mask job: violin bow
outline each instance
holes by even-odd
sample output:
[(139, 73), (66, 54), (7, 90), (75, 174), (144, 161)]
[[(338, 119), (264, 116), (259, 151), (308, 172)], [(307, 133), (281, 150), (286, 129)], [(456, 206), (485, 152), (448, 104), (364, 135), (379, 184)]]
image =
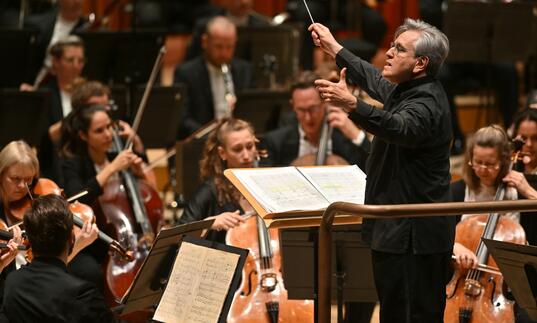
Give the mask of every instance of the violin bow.
[(162, 46), (160, 49), (156, 59), (151, 73), (138, 108), (136, 116), (132, 125), (132, 132), (127, 139), (125, 146), (125, 149), (132, 149), (133, 140), (138, 130), (141, 120), (151, 89), (153, 86), (164, 56), (166, 52), (165, 46)]

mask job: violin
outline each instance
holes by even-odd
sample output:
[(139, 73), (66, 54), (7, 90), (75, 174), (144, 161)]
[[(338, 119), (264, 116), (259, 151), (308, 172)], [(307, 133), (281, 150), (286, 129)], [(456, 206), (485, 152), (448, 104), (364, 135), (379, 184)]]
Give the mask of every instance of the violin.
[[(31, 205), (32, 199), (36, 196), (52, 194), (56, 195), (63, 196), (63, 190), (52, 180), (44, 178), (40, 178), (34, 182), (29, 190), (29, 194), (20, 200), (10, 204), (9, 214), (20, 222), (23, 218), (23, 216), (26, 211)], [(73, 216), (73, 222), (76, 227), (80, 228), (89, 220), (95, 223), (95, 218), (92, 208), (75, 200), (75, 202), (69, 204), (69, 208)], [(120, 243), (101, 231), (99, 231), (98, 238), (106, 244), (109, 248), (112, 251), (127, 261), (132, 261), (132, 252), (125, 249)], [(70, 203), (70, 198), (66, 200)], [(27, 258), (31, 258), (31, 254)], [(12, 238), (12, 234), (11, 236), (8, 240)]]
[[(525, 233), (521, 225), (508, 217), (503, 217), (496, 213), (488, 215), (482, 215), (474, 216), (459, 223), (456, 228), (456, 242), (460, 243), (470, 250), (474, 250), (478, 260), (478, 268), (468, 270), (457, 268), (451, 280), (446, 287), (447, 298), (444, 318), (444, 322), (514, 322), (514, 302), (506, 298), (503, 294), (503, 276), (499, 271), (489, 270), (497, 268), (496, 263), (489, 253), (482, 239), (492, 239), (520, 244), (526, 244)], [(520, 150), (523, 145), (519, 144), (516, 148), (509, 166), (509, 171), (513, 169), (513, 164), (521, 157)], [(505, 193), (505, 184), (501, 182), (496, 193), (495, 200), (503, 200)]]

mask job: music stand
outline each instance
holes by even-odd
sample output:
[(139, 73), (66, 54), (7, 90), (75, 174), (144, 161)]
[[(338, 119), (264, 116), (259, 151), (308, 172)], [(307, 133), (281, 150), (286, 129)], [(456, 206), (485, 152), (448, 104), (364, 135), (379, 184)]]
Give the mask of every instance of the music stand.
[(157, 304), (161, 297), (172, 267), (176, 253), (180, 244), (187, 234), (193, 236), (199, 237), (203, 230), (210, 228), (214, 220), (202, 220), (204, 221), (195, 222), (166, 229), (162, 229), (158, 234), (154, 241), (150, 251), (147, 257), (144, 261), (131, 285), (125, 294), (121, 301), (120, 315), (147, 309)]
[(43, 136), (47, 134), (50, 104), (50, 96), (49, 92), (41, 90), (33, 92), (22, 92), (17, 89), (2, 89), (0, 93), (0, 129), (3, 129), (0, 133), (0, 147), (3, 147), (10, 142), (14, 140), (24, 140), (31, 146), (37, 147), (41, 144)]
[(300, 42), (300, 33), (298, 29), (293, 26), (287, 25), (279, 26), (257, 27), (238, 27), (237, 33), (238, 37), (235, 56), (251, 62), (253, 66), (253, 78), (258, 83), (256, 87), (265, 88), (272, 87), (275, 83), (285, 85), (299, 70)]
[(205, 137), (201, 139), (195, 139), (189, 142), (177, 141), (176, 146), (176, 156), (175, 160), (176, 174), (176, 193), (183, 195), (184, 200), (188, 201), (193, 197), (196, 190), (201, 184), (199, 169), (199, 162), (201, 158), (206, 139)]
[(86, 56), (88, 60), (85, 66), (83, 74), (89, 79), (98, 80), (106, 84), (114, 83), (125, 84), (138, 84), (147, 82), (153, 66), (154, 60), (157, 56), (161, 47), (164, 43), (164, 33), (156, 31), (141, 31), (131, 32), (127, 31), (109, 32), (100, 32), (84, 31), (77, 34), (84, 40)]
[(289, 102), (290, 94), (288, 91), (279, 91), (264, 89), (249, 89), (237, 93), (237, 101), (236, 106), (233, 112), (234, 117), (249, 121), (254, 127), (257, 134), (262, 134), (268, 131), (278, 128), (282, 122), (281, 121), (288, 113), (293, 113)]
[[(142, 117), (142, 121), (138, 130), (138, 134), (143, 141), (146, 148), (164, 148), (172, 146), (176, 140), (182, 111), (184, 107), (185, 89), (183, 85), (174, 85), (169, 87), (159, 86), (154, 86), (149, 97)], [(132, 102), (133, 104), (132, 118), (135, 116), (145, 88), (140, 86), (135, 89)]]
[(537, 247), (517, 244), (489, 239), (482, 239), (498, 266), (518, 305), (526, 310), (529, 316), (533, 320), (537, 320)]
[(29, 81), (33, 75), (30, 75), (35, 67), (33, 62), (33, 58), (36, 36), (36, 32), (28, 29), (8, 29), (0, 28), (0, 43), (5, 44), (4, 50), (0, 50), (0, 87), (19, 87), (22, 82), (33, 82), (33, 80)]
[[(336, 299), (338, 283), (336, 277), (337, 272), (336, 267), (340, 266), (339, 275), (344, 275), (343, 281), (338, 282), (343, 288), (343, 301), (374, 302), (378, 300), (373, 278), (371, 256), (369, 247), (362, 242), (361, 235), (361, 225), (335, 226), (332, 240), (333, 248), (337, 251), (333, 254), (332, 269), (332, 298)], [(318, 232), (318, 228), (302, 228), (298, 229), (280, 229), (280, 238), (282, 258), (282, 272), (289, 299), (314, 299), (316, 276), (316, 254), (315, 248)]]

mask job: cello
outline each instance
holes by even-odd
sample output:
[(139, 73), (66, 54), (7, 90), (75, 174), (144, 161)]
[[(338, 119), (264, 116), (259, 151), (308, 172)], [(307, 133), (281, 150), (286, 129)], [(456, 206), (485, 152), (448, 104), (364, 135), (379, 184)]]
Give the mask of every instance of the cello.
[[(155, 234), (159, 228), (163, 217), (163, 204), (155, 189), (145, 181), (136, 179), (134, 175), (128, 170), (123, 170), (117, 178), (110, 179), (103, 188), (103, 193), (99, 198), (99, 205), (102, 215), (99, 220), (99, 226), (116, 238), (120, 244), (133, 252), (134, 261), (129, 262), (113, 255), (109, 257), (104, 269), (106, 284), (109, 293), (113, 301), (118, 302), (124, 295), (134, 279), (139, 269), (147, 256)], [(155, 80), (165, 49), (161, 49), (155, 63), (139, 107), (133, 126), (133, 132), (124, 146), (116, 131), (113, 131), (113, 150), (117, 152), (132, 148), (132, 141), (140, 123), (142, 114), (146, 104), (150, 89)]]
[(268, 322), (272, 323), (281, 322), (313, 322), (313, 300), (289, 300), (283, 281), (278, 229), (267, 229), (264, 220), (257, 215), (249, 203), (242, 196), (239, 203), (244, 212), (245, 222), (240, 225), (229, 230), (226, 236), (226, 244), (248, 249), (249, 253), (242, 272), (242, 281), (236, 293), (228, 315), (228, 322), (256, 322), (263, 323)]
[[(477, 268), (468, 270), (460, 268), (456, 268), (454, 275), (446, 287), (446, 305), (444, 316), (444, 322), (514, 322), (514, 302), (506, 298), (503, 292), (503, 277), (499, 271), (487, 269), (497, 268), (496, 262), (490, 257), (487, 249), (482, 239), (492, 239), (511, 242), (518, 244), (525, 244), (526, 240), (524, 231), (520, 224), (497, 213), (486, 215), (477, 215), (459, 223), (456, 228), (456, 242), (460, 243), (469, 249), (474, 250), (478, 260)], [(513, 169), (513, 165), (519, 158), (520, 150), (523, 145), (515, 140), (515, 150), (509, 165), (509, 170)], [(501, 183), (497, 188), (495, 200), (503, 200), (505, 193), (505, 184)]]

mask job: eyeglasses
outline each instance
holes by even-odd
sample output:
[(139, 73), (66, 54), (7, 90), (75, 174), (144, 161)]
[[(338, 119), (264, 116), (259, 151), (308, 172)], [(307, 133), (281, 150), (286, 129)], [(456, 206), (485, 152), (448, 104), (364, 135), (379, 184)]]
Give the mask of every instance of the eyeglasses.
[(390, 45), (389, 49), (393, 48), (396, 55), (398, 54), (405, 53), (409, 51), (400, 44), (399, 43), (391, 42)]
[(481, 169), (490, 171), (497, 170), (500, 168), (500, 164), (498, 163), (494, 164), (490, 164), (473, 162), (468, 162), (468, 165), (472, 167), (474, 170), (478, 170)]

